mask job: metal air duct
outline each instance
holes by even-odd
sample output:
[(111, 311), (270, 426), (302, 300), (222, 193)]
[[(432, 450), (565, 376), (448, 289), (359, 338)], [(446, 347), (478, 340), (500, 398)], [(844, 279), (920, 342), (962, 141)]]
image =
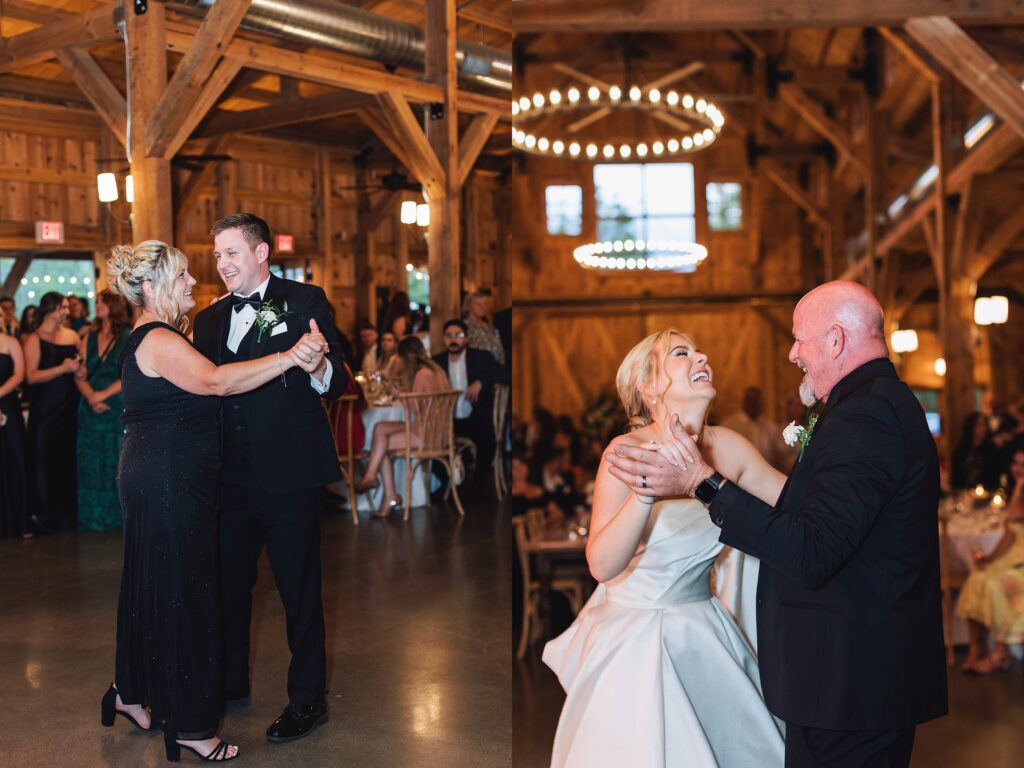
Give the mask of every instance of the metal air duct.
[[(267, 33), (307, 45), (326, 48), (391, 65), (423, 71), (425, 59), (424, 31), (415, 25), (389, 18), (331, 0), (252, 0), (252, 4), (241, 25), (245, 29)], [(512, 62), (510, 53), (489, 46), (460, 40), (457, 44), (456, 56), (460, 80), (466, 83), (510, 92), (512, 87)], [(188, 12), (205, 11), (217, 0), (184, 0), (170, 4)]]

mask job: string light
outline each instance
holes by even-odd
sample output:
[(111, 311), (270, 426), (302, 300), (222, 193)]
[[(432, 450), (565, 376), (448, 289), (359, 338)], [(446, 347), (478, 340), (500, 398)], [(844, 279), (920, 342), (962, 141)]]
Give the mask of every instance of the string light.
[(626, 239), (591, 243), (577, 247), (573, 252), (575, 261), (583, 268), (607, 271), (626, 271), (647, 270), (689, 273), (694, 271), (708, 256), (707, 248), (698, 243), (669, 240), (644, 241)]

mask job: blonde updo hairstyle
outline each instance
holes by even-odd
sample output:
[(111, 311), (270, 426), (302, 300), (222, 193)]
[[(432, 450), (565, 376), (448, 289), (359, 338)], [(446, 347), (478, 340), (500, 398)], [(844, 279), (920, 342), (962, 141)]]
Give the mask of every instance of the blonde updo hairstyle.
[[(652, 424), (652, 414), (648, 398), (656, 384), (673, 335), (681, 337), (695, 350), (696, 345), (692, 337), (673, 327), (650, 335), (634, 346), (621, 363), (616, 376), (616, 385), (617, 391), (628, 418), (628, 426), (630, 431)], [(672, 384), (671, 378), (661, 392), (654, 392), (655, 397), (662, 398)]]
[(147, 240), (135, 246), (121, 245), (114, 248), (107, 264), (108, 287), (121, 296), (130, 304), (142, 309), (146, 309), (146, 299), (143, 284), (147, 281), (152, 282), (154, 298), (151, 309), (160, 319), (184, 332), (188, 325), (188, 317), (182, 314), (173, 293), (174, 283), (179, 274), (188, 267), (188, 259), (181, 251), (160, 241)]

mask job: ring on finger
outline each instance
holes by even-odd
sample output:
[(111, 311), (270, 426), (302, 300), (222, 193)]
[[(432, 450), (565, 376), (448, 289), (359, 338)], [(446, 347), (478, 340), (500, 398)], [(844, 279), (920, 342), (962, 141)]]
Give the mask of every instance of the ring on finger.
[(646, 489), (648, 487), (647, 482), (647, 476), (642, 475), (641, 478), (641, 484), (642, 488)]

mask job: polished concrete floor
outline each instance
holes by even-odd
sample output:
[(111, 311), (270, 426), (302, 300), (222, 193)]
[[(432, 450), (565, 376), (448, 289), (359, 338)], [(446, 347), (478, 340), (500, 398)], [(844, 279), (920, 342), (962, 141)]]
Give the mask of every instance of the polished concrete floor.
[[(1024, 765), (1024, 663), (1018, 661), (1009, 672), (985, 677), (965, 675), (955, 668), (949, 670), (950, 715), (918, 727), (911, 768), (1019, 768)], [(521, 662), (517, 662), (513, 675), (514, 720), (513, 725), (513, 768), (548, 768), (550, 751), (564, 695), (556, 677), (539, 659), (539, 649), (535, 649)]]
[[(238, 766), (357, 766), (361, 768), (419, 766), (471, 767), (508, 766), (511, 760), (511, 537), (508, 511), (487, 498), (467, 502), (464, 520), (449, 506), (414, 510), (410, 522), (367, 520), (354, 529), (348, 511), (326, 510), (323, 521), (324, 603), (326, 616), (330, 721), (303, 741), (270, 745), (263, 733), (284, 707), (287, 655), (282, 610), (265, 558), (255, 594), (253, 692), (250, 703), (227, 710), (222, 734), (242, 747)], [(121, 717), (110, 730), (99, 726), (99, 700), (112, 678), (115, 617), (121, 562), (121, 534), (80, 534), (0, 541), (0, 685), (5, 707), (0, 720), (0, 767), (165, 766), (162, 738), (135, 730)], [(182, 763), (198, 760), (183, 754)]]

